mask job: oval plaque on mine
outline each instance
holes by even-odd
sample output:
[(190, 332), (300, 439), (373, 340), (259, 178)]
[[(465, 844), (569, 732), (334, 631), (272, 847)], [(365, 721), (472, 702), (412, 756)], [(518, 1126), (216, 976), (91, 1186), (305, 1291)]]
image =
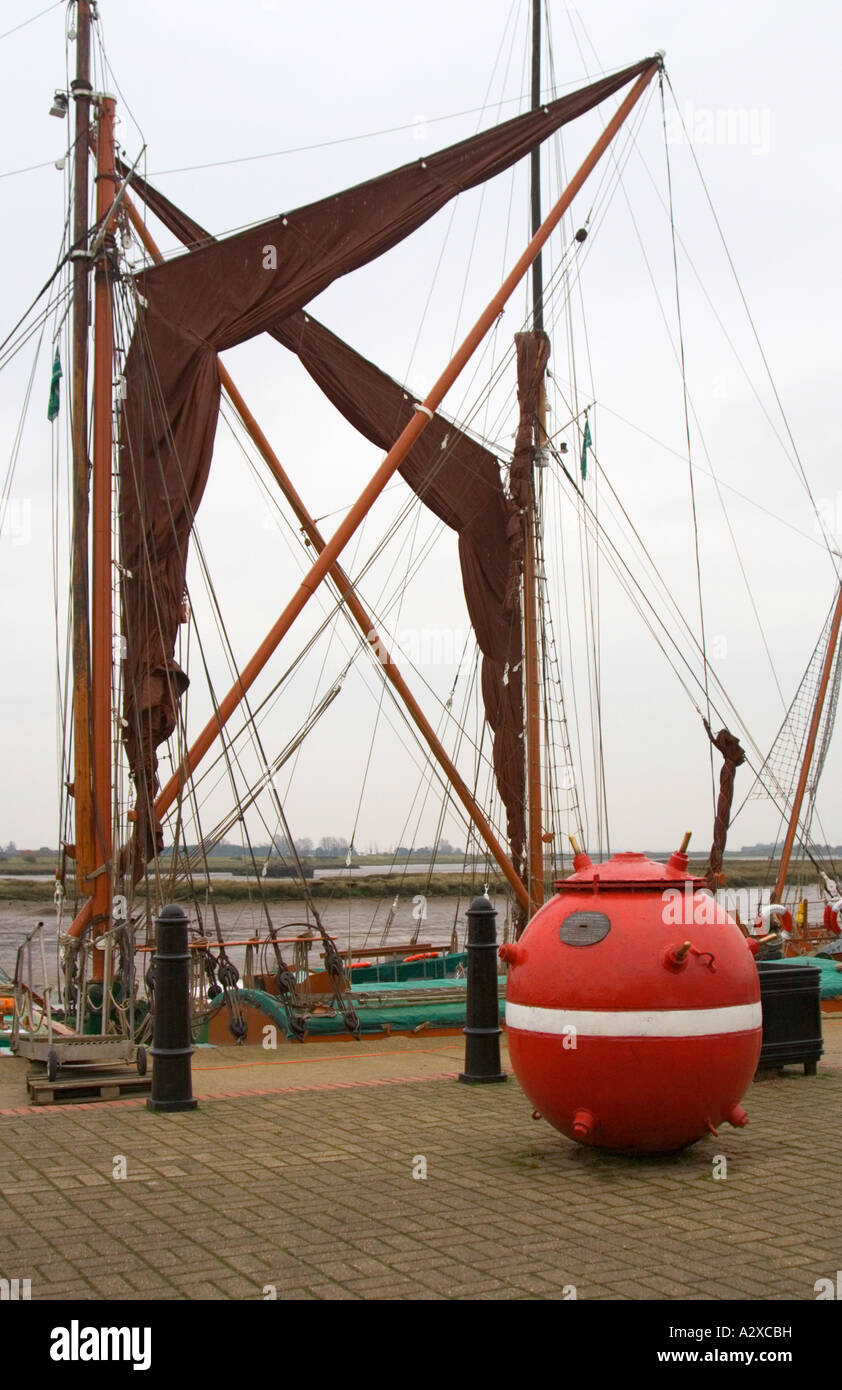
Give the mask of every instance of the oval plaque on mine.
[(604, 939), (610, 931), (610, 920), (604, 913), (589, 911), (578, 911), (569, 915), (562, 924), (559, 933), (561, 941), (568, 945), (581, 946), (593, 945)]

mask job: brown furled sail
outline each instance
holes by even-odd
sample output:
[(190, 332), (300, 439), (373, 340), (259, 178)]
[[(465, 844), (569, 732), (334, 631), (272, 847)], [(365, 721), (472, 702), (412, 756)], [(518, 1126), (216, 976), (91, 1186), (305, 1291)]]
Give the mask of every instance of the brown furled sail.
[[(189, 253), (137, 276), (138, 318), (126, 366), (126, 394), (122, 422), (121, 478), (123, 563), (133, 576), (124, 587), (124, 629), (126, 636), (126, 746), (137, 787), (140, 820), (149, 819), (149, 839), (162, 843), (150, 811), (157, 782), (157, 748), (175, 728), (178, 700), (188, 681), (173, 657), (183, 599), (190, 529), (207, 481), (219, 407), (220, 388), (216, 354), (263, 331), (272, 331), (340, 276), (379, 256), (429, 219), (454, 196), (504, 171), (565, 123), (586, 112), (645, 70), (650, 59), (412, 164), (218, 242), (208, 241)], [(483, 672), (484, 697), (492, 728), (508, 723), (507, 655), (500, 664), (499, 682)], [(498, 772), (506, 781), (507, 757)]]
[[(482, 684), (488, 722), (493, 732), (493, 756), (496, 778), (507, 819), (507, 837), (514, 866), (522, 873), (525, 833), (522, 733), (521, 629), (517, 576), (519, 527), (510, 526), (511, 504), (504, 492), (497, 457), (438, 414), (400, 467), (401, 474), (416, 494), (443, 522), (458, 533), (463, 586), (470, 617), (483, 658)], [(360, 433), (385, 450), (412, 416), (413, 395), (305, 312), (298, 311), (269, 333), (296, 355), (328, 399)], [(155, 215), (186, 244), (197, 246), (210, 240), (210, 234), (146, 181), (131, 173), (131, 183)]]
[[(539, 394), (550, 354), (550, 340), (544, 332), (529, 331), (515, 334), (519, 415), (510, 479), (510, 495), (519, 517), (532, 503), (530, 494), (534, 451), (536, 443), (536, 424), (538, 416)], [(519, 576), (522, 567), (523, 534), (522, 527), (513, 543), (517, 550), (515, 570)]]

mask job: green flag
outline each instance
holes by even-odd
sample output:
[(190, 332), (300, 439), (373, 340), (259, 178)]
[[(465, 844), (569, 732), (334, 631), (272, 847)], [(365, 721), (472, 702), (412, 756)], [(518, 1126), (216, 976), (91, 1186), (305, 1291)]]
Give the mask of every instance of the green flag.
[(587, 472), (587, 452), (589, 447), (592, 447), (592, 439), (588, 419), (586, 414), (583, 438), (581, 458), (581, 474), (583, 482), (586, 478)]
[(54, 422), (58, 415), (60, 402), (60, 382), (63, 375), (60, 360), (60, 354), (57, 346), (52, 371), (47, 416), (49, 422)]

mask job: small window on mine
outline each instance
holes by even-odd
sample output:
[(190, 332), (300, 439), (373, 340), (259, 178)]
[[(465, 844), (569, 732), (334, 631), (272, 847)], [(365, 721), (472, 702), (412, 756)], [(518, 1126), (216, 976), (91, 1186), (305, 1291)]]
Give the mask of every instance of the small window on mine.
[(559, 934), (561, 941), (568, 945), (585, 946), (596, 944), (605, 938), (610, 930), (610, 920), (605, 914), (597, 912), (581, 911), (570, 914), (562, 923)]

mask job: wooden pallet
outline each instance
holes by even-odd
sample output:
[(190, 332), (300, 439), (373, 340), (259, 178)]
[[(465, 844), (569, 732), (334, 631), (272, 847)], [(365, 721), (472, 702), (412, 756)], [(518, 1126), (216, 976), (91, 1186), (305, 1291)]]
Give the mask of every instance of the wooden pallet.
[(65, 1104), (113, 1100), (128, 1096), (145, 1095), (151, 1093), (151, 1073), (141, 1078), (135, 1070), (88, 1071), (81, 1068), (75, 1069), (63, 1069), (52, 1083), (44, 1072), (30, 1073), (26, 1077), (28, 1094), (32, 1105)]

